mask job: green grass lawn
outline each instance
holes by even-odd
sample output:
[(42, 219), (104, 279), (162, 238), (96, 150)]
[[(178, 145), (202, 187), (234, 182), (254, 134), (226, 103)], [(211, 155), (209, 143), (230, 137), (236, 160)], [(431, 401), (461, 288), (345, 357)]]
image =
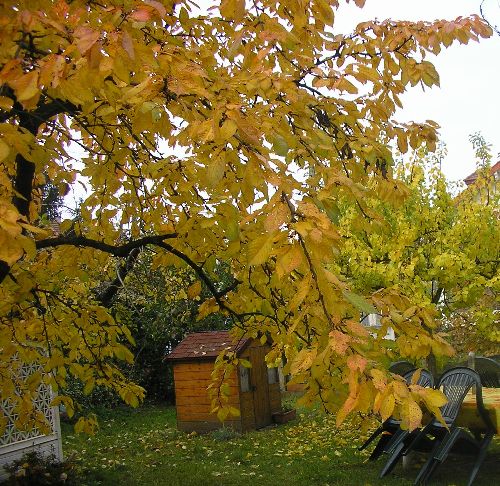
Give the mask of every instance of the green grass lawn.
[[(93, 437), (74, 434), (71, 424), (62, 424), (64, 456), (74, 456), (82, 475), (81, 485), (141, 485), (194, 486), (227, 485), (232, 486), (255, 484), (264, 486), (327, 485), (396, 485), (401, 486), (413, 484), (421, 458), (415, 458), (415, 464), (404, 471), (399, 465), (389, 478), (379, 479), (378, 474), (384, 463), (384, 457), (375, 463), (367, 462), (369, 451), (358, 452), (357, 447), (368, 433), (360, 433), (358, 425), (350, 423), (337, 430), (333, 418), (314, 411), (301, 412), (296, 420), (286, 425), (253, 432), (241, 436), (220, 432), (203, 436), (189, 435), (176, 430), (174, 407), (148, 406), (134, 410), (123, 408), (100, 413), (100, 431)], [(434, 476), (432, 485), (463, 485), (472, 465), (471, 459), (465, 457), (449, 458)], [(491, 486), (498, 483), (500, 475), (500, 440), (490, 446), (490, 452), (477, 477), (476, 485)]]

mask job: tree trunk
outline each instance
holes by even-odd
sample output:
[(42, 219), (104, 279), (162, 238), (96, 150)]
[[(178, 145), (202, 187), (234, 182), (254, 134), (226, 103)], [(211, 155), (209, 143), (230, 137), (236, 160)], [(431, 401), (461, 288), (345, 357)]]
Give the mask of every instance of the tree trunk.
[(437, 363), (436, 358), (433, 352), (431, 350), (431, 352), (426, 359), (426, 362), (427, 368), (433, 376), (435, 379), (437, 376), (438, 372), (437, 367)]

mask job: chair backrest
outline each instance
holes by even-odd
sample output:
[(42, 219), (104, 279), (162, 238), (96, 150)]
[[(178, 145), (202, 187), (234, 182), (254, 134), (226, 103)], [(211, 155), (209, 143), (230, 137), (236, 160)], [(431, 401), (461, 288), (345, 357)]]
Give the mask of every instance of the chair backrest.
[(481, 381), (479, 375), (472, 369), (465, 367), (455, 367), (443, 373), (436, 388), (442, 391), (446, 397), (448, 401), (441, 409), (442, 416), (447, 424), (450, 425), (454, 422), (459, 412), (462, 403), (465, 397), (471, 388), (475, 385), (480, 397), (481, 395)]
[(406, 374), (407, 373), (415, 370), (415, 366), (411, 363), (407, 361), (399, 361), (392, 363), (389, 368), (389, 371), (392, 373), (397, 374), (401, 376), (405, 376)]
[[(421, 372), (417, 382), (417, 384), (423, 387), (428, 387), (432, 388), (434, 384), (434, 380), (432, 374), (427, 370), (421, 368)], [(402, 375), (407, 384), (410, 384), (414, 374), (418, 371), (415, 367)], [(393, 417), (390, 417), (387, 421), (393, 424), (400, 424), (400, 420)]]
[[(500, 361), (496, 360), (495, 357), (486, 357), (476, 356), (474, 359), (474, 370), (479, 374), (481, 381), (483, 387), (494, 388), (500, 388)], [(454, 365), (447, 365), (444, 372), (455, 367), (465, 367), (470, 368), (469, 362), (465, 361)]]
[(475, 357), (475, 371), (479, 374), (481, 381), (483, 387), (500, 388), (500, 363), (499, 363), (493, 359), (486, 357)]
[[(434, 379), (432, 375), (429, 371), (425, 369), (421, 369), (419, 377), (417, 381), (417, 384), (423, 387), (428, 387), (432, 388), (434, 385)], [(410, 383), (417, 369), (412, 369), (404, 374), (403, 377), (408, 384)]]

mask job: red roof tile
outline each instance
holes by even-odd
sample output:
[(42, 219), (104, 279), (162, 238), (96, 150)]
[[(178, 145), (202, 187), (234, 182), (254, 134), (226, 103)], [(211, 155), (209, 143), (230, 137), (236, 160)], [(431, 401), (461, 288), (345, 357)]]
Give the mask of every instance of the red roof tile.
[(224, 348), (239, 353), (244, 349), (250, 341), (250, 339), (242, 339), (236, 342), (231, 337), (229, 331), (208, 331), (204, 332), (194, 333), (187, 336), (165, 359), (168, 361), (175, 361), (180, 360), (184, 361), (199, 360), (214, 360)]
[[(476, 181), (477, 177), (477, 171), (475, 171), (464, 179), (464, 181), (468, 186), (472, 184)], [(490, 169), (490, 174), (494, 176), (495, 173), (500, 171), (500, 161), (497, 162), (497, 163), (493, 165)]]

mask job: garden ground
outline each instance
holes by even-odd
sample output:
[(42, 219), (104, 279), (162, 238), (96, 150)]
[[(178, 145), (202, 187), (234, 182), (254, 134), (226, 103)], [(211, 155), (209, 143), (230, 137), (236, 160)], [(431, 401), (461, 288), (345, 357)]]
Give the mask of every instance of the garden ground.
[[(419, 465), (419, 457), (415, 458), (415, 464), (404, 471), (400, 465), (389, 478), (379, 479), (378, 474), (383, 464), (383, 458), (375, 463), (366, 462), (370, 451), (357, 452), (357, 447), (369, 433), (360, 431), (358, 424), (350, 422), (337, 429), (333, 418), (316, 411), (299, 411), (298, 419), (286, 425), (240, 435), (235, 434), (226, 429), (203, 436), (176, 431), (175, 408), (166, 406), (146, 406), (138, 409), (122, 408), (99, 412), (100, 430), (95, 436), (75, 435), (71, 424), (63, 424), (63, 445), (66, 457), (73, 457), (80, 471), (82, 485), (134, 485), (199, 486), (224, 485), (233, 486), (255, 484), (264, 486), (287, 485), (349, 486), (386, 485), (402, 486), (413, 484)], [(433, 485), (463, 485), (473, 463), (468, 457), (456, 457), (447, 461), (437, 472)], [(500, 441), (496, 438), (476, 480), (476, 486), (490, 486), (497, 483), (500, 472)]]

